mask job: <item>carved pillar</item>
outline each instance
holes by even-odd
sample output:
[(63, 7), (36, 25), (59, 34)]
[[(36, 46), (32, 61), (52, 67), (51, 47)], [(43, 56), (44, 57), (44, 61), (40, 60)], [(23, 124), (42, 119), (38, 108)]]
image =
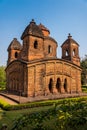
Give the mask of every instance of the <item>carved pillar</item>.
[(70, 93), (72, 93), (72, 85), (71, 87), (72, 83), (72, 67), (71, 65), (70, 72), (70, 77), (71, 75), (70, 80)]
[(27, 75), (28, 71), (27, 73), (28, 69), (27, 71), (27, 66), (23, 66), (23, 76), (22, 74), (23, 78), (23, 82), (24, 90), (24, 95), (27, 96), (28, 96), (28, 86)]
[(66, 88), (66, 93), (69, 93), (70, 92), (70, 88), (68, 87), (70, 87), (69, 82), (69, 78), (67, 76)]
[(48, 95), (50, 93), (49, 88), (49, 79), (46, 75), (46, 77), (45, 81), (46, 79), (45, 84), (45, 95)]
[(78, 73), (77, 76), (77, 82), (78, 80), (77, 85), (77, 93), (78, 93), (82, 92), (81, 85), (81, 71), (79, 70), (76, 72)]
[(62, 71), (61, 84), (61, 93), (65, 93), (64, 86), (64, 75), (63, 77), (64, 69), (64, 63), (62, 63)]
[(57, 94), (58, 92), (56, 86), (56, 81), (54, 81), (53, 86), (53, 94)]
[(36, 66), (34, 66), (34, 88), (33, 97), (37, 96), (36, 95), (36, 89), (35, 91), (36, 87)]
[(56, 61), (54, 64), (54, 76), (53, 89), (53, 94), (57, 94), (58, 92), (56, 86)]
[(61, 93), (65, 93), (64, 86), (64, 82), (61, 82)]

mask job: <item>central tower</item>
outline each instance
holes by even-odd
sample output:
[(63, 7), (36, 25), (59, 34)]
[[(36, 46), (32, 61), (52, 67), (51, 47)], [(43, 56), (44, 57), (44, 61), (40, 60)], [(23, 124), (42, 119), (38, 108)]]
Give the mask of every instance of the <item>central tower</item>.
[(45, 26), (41, 24), (39, 25), (38, 26), (32, 18), (32, 21), (30, 23), (25, 29), (21, 37), (21, 38), (23, 41), (23, 45), (21, 53), (21, 59), (27, 61), (35, 60), (39, 59), (50, 58), (56, 57), (56, 53), (57, 43), (53, 38), (49, 36), (50, 32)]
[(44, 47), (43, 49), (44, 43), (43, 39), (44, 41), (44, 36), (41, 30), (36, 24), (34, 20), (32, 18), (32, 21), (30, 23), (25, 29), (21, 37), (21, 38), (23, 41), (23, 47), (21, 57), (22, 59), (28, 61), (33, 60), (40, 59), (44, 58), (44, 49), (43, 51)]

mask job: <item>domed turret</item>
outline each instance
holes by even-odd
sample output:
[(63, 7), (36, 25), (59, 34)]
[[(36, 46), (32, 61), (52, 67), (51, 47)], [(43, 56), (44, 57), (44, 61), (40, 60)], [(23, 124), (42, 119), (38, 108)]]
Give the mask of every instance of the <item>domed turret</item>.
[(36, 24), (34, 20), (32, 18), (32, 21), (30, 23), (25, 29), (21, 37), (21, 38), (23, 41), (23, 46), (22, 55), (22, 59), (28, 61), (39, 59), (42, 59), (44, 56), (44, 47), (43, 49), (44, 43), (44, 35), (40, 27)]
[(45, 36), (49, 36), (50, 32), (45, 26), (40, 23), (39, 26), (39, 27), (42, 31), (44, 35)]
[(61, 48), (62, 46), (62, 59), (65, 59), (70, 61), (79, 66), (80, 64), (79, 51), (79, 44), (73, 39), (72, 38), (72, 37), (69, 32), (68, 39), (62, 44)]
[(25, 37), (29, 35), (31, 35), (43, 38), (44, 36), (41, 29), (40, 29), (38, 25), (37, 26), (34, 20), (35, 19), (32, 19), (32, 21), (30, 23), (25, 29), (21, 37), (22, 41), (24, 38)]
[(11, 61), (16, 60), (19, 58), (19, 54), (22, 48), (21, 44), (20, 43), (17, 39), (18, 38), (14, 38), (10, 44), (7, 50), (8, 52), (8, 60), (7, 64), (9, 64)]
[(21, 45), (19, 41), (18, 42), (17, 38), (14, 38), (10, 44), (7, 50), (8, 50), (8, 51), (12, 49), (15, 50), (21, 50)]

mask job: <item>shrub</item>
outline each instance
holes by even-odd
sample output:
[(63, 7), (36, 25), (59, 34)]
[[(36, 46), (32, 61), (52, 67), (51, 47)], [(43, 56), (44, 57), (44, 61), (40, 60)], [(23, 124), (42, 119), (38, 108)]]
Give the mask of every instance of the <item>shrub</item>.
[(48, 106), (54, 105), (57, 106), (57, 105), (71, 103), (71, 102), (74, 103), (72, 102), (76, 103), (74, 102), (86, 101), (87, 99), (87, 97), (81, 97), (83, 98), (80, 97), (78, 98), (71, 98), (56, 100), (51, 100), (47, 101), (35, 102), (23, 104), (13, 105), (3, 105), (3, 102), (2, 104), (2, 108), (5, 110), (9, 110), (7, 111), (13, 110), (17, 110), (31, 108), (37, 107)]
[(0, 107), (5, 110), (10, 107), (10, 104), (9, 104), (5, 101), (2, 99), (0, 99)]
[[(25, 114), (20, 117), (15, 121), (12, 129), (10, 130), (17, 130), (15, 129), (22, 130), (26, 129), (35, 130), (49, 130), (47, 129), (53, 130), (51, 129), (60, 130), (75, 130), (73, 129), (78, 130), (82, 130), (82, 126), (84, 127), (87, 123), (87, 116), (86, 118), (87, 112), (87, 103), (85, 102), (83, 103), (82, 101), (76, 102), (69, 100), (64, 100), (63, 102), (57, 105), (53, 105), (53, 108), (50, 108), (49, 110), (37, 112), (34, 112), (30, 114)], [(54, 122), (54, 124), (52, 123)], [(85, 128), (84, 130), (86, 130)], [(52, 125), (53, 124), (53, 127)]]

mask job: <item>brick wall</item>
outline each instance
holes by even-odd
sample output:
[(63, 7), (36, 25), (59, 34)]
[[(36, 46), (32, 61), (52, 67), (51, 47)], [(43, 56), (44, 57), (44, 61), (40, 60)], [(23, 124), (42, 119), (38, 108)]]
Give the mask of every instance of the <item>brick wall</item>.
[[(30, 64), (28, 64), (28, 84), (29, 82), (28, 86), (28, 90), (29, 90), (28, 94), (29, 96), (33, 96), (34, 94), (34, 96), (50, 94), (51, 93), (49, 89), (50, 79), (52, 79), (52, 89), (53, 93), (57, 94), (59, 93), (56, 87), (58, 77), (60, 79), (61, 85), (60, 84), (61, 89), (61, 93), (72, 93), (81, 92), (81, 76), (80, 78), (81, 73), (81, 69), (78, 67), (69, 63), (67, 63), (61, 60), (48, 60), (43, 62), (43, 61)], [(66, 79), (66, 83), (67, 82), (65, 86), (67, 88), (64, 88), (65, 81)], [(78, 84), (77, 82), (78, 79)]]

